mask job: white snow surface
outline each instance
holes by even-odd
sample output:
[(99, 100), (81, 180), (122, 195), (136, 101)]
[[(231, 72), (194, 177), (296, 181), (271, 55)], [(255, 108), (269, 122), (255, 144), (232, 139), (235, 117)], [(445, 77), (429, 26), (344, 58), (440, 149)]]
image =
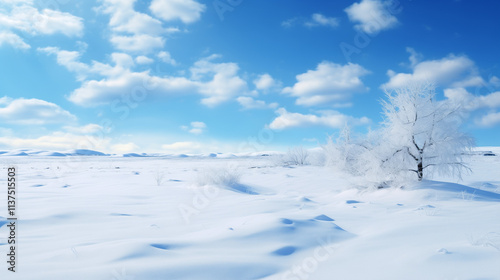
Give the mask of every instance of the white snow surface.
[[(114, 279), (202, 279), (218, 280), (263, 279), (267, 280), (399, 279), (500, 279), (500, 156), (473, 155), (467, 158), (474, 173), (464, 176), (462, 182), (452, 178), (438, 178), (396, 188), (377, 189), (374, 183), (362, 178), (353, 178), (324, 166), (279, 166), (269, 157), (256, 155), (252, 156), (144, 157), (139, 155), (121, 156), (74, 156), (77, 152), (55, 153), (18, 150), (0, 155), (2, 161), (0, 224), (0, 251), (6, 260), (8, 229), (6, 225), (7, 167), (16, 165), (18, 180), (18, 260), (16, 273), (9, 272), (4, 261), (0, 266), (0, 279)], [(499, 148), (491, 147), (489, 151), (500, 152)], [(88, 151), (80, 151), (85, 154), (97, 155)]]

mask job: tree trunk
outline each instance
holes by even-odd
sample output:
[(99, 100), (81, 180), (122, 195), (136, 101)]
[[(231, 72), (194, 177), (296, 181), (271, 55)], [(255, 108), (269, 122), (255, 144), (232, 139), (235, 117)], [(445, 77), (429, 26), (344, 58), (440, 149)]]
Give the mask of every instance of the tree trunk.
[(423, 177), (423, 162), (421, 158), (418, 163), (418, 167), (417, 171), (418, 177), (418, 181), (422, 181)]

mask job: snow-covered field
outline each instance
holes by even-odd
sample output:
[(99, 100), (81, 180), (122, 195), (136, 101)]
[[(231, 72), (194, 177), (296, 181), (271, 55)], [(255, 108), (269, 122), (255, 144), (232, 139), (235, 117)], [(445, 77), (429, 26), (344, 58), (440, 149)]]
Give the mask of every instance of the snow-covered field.
[(2, 155), (0, 227), (0, 251), (5, 258), (7, 230), (6, 184), (7, 168), (12, 165), (17, 166), (19, 185), (18, 210), (18, 273), (10, 273), (5, 262), (0, 266), (0, 279), (117, 279), (211, 279), (216, 280), (235, 279), (311, 279), (315, 280), (354, 279), (500, 279), (500, 150), (492, 148), (498, 156), (473, 155), (468, 160), (474, 172), (462, 179), (438, 178), (402, 188), (380, 189), (365, 189), (370, 183), (335, 172), (331, 168), (318, 166), (279, 166), (267, 156), (215, 158), (211, 157), (181, 157), (57, 156), (45, 154), (22, 156)]

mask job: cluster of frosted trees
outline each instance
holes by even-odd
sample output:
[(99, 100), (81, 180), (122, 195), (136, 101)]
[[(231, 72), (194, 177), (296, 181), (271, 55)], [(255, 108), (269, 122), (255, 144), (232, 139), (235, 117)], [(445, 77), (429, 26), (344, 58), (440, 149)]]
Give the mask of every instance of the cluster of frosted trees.
[(393, 180), (397, 178), (414, 178), (420, 181), (424, 178), (435, 173), (458, 176), (468, 169), (462, 158), (469, 151), (472, 145), (472, 139), (459, 131), (464, 115), (460, 105), (447, 101), (436, 101), (434, 86), (430, 84), (413, 84), (405, 87), (386, 92), (386, 100), (382, 102), (384, 120), (380, 129), (369, 133), (362, 137), (352, 138), (349, 128), (345, 128), (337, 139), (330, 139), (324, 147), (327, 157), (327, 163), (337, 166), (353, 175), (362, 176), (371, 176), (384, 180)]

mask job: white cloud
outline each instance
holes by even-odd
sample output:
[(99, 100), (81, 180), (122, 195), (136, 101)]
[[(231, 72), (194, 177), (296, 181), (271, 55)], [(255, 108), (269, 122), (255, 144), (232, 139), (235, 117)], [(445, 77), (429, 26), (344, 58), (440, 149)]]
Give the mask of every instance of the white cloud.
[(12, 46), (13, 48), (20, 49), (28, 49), (32, 47), (28, 44), (20, 37), (16, 34), (9, 32), (3, 31), (5, 32), (0, 32), (0, 47), (1, 47), (5, 44)]
[(80, 126), (67, 126), (63, 127), (65, 131), (75, 134), (92, 134), (100, 132), (104, 132), (104, 128), (101, 126), (97, 124), (86, 124), (88, 125)]
[(416, 52), (413, 48), (408, 47), (407, 46), (406, 51), (411, 54), (410, 55), (409, 60), (411, 64), (411, 67), (415, 67), (421, 60), (422, 59), (422, 55), (421, 54)]
[(151, 16), (144, 13), (137, 12), (134, 8), (136, 0), (103, 0), (103, 4), (97, 10), (110, 15), (109, 26), (112, 32), (110, 36), (110, 41), (116, 49), (123, 51), (138, 53), (150, 53), (157, 49), (161, 48), (165, 45), (165, 40), (162, 36), (166, 34), (180, 31), (176, 28), (164, 28), (161, 21)]
[(289, 28), (295, 25), (303, 25), (307, 27), (313, 27), (324, 26), (331, 27), (333, 28), (338, 26), (339, 24), (339, 18), (329, 17), (319, 13), (313, 13), (310, 18), (298, 17), (296, 17), (286, 20), (281, 23), (281, 26), (288, 28)]
[(0, 10), (0, 26), (28, 33), (32, 35), (48, 35), (60, 33), (69, 37), (78, 36), (78, 37), (82, 36), (84, 27), (82, 18), (73, 15), (69, 13), (48, 9), (44, 9), (40, 12), (39, 10), (32, 6), (34, 4), (27, 2), (22, 2), (20, 5), (14, 5), (9, 12)]
[(37, 149), (43, 149), (55, 151), (61, 151), (73, 149), (88, 149), (102, 151), (106, 151), (111, 139), (107, 137), (98, 137), (86, 135), (77, 135), (69, 133), (59, 132), (53, 132), (55, 133), (34, 138), (23, 138), (10, 136), (4, 137), (0, 137), (0, 146), (4, 146), (10, 149), (26, 148)]
[(182, 129), (189, 132), (190, 133), (194, 134), (199, 135), (205, 132), (207, 127), (205, 123), (203, 122), (196, 121), (190, 123), (190, 126), (181, 126)]
[(36, 15), (36, 22), (33, 23), (33, 29), (42, 34), (50, 34), (61, 33), (69, 37), (75, 36), (79, 37), (83, 35), (83, 31), (84, 27), (83, 23), (83, 19), (75, 16), (68, 13), (46, 9), (44, 9), (41, 14)]
[[(220, 56), (215, 55), (199, 60), (190, 68), (191, 78), (168, 76), (154, 76), (149, 71), (141, 72), (134, 72), (130, 69), (135, 65), (134, 59), (129, 55), (124, 53), (112, 53), (111, 60), (116, 64), (113, 66), (93, 61), (91, 65), (83, 63), (79, 61), (81, 54), (75, 51), (64, 51), (54, 47), (38, 48), (39, 51), (56, 55), (58, 63), (64, 66), (70, 71), (75, 72), (79, 80), (83, 81), (81, 87), (73, 91), (68, 98), (73, 103), (88, 107), (112, 103), (128, 98), (133, 98), (143, 100), (149, 94), (168, 96), (182, 94), (199, 94), (205, 97), (201, 101), (205, 106), (213, 107), (227, 101), (239, 95), (244, 95), (247, 91), (247, 82), (238, 76), (239, 66), (235, 63), (216, 63), (212, 61)], [(89, 75), (98, 75), (103, 77), (99, 80), (95, 79), (87, 80)]]
[(205, 11), (206, 7), (205, 5), (193, 0), (153, 0), (150, 5), (150, 9), (154, 15), (166, 21), (181, 20), (182, 22), (187, 24), (195, 22), (199, 20), (201, 16), (201, 13)]
[(343, 65), (325, 61), (319, 64), (315, 70), (309, 70), (305, 73), (296, 76), (297, 82), (294, 86), (283, 89), (283, 92), (298, 98), (295, 104), (309, 106), (318, 105), (328, 103), (337, 103), (350, 98), (352, 94), (367, 91), (367, 87), (365, 87), (360, 77), (370, 73), (360, 65), (350, 63)]
[(145, 99), (147, 94), (166, 95), (172, 95), (184, 93), (189, 93), (196, 90), (197, 84), (183, 77), (163, 77), (152, 76), (147, 72), (132, 72), (126, 71), (119, 76), (106, 78), (101, 80), (92, 80), (84, 82), (81, 87), (72, 92), (68, 100), (76, 104), (89, 107), (107, 104), (120, 101), (126, 98), (130, 99), (132, 98), (137, 101), (128, 101), (136, 104)]
[(300, 18), (298, 17), (294, 17), (296, 18), (293, 18), (286, 20), (281, 23), (281, 26), (288, 28), (292, 27), (294, 25), (298, 22), (299, 22)]
[(393, 28), (398, 24), (398, 19), (391, 13), (389, 8), (391, 4), (391, 1), (371, 0), (363, 0), (359, 3), (355, 3), (345, 9), (350, 21), (357, 23), (354, 27), (368, 34), (374, 34), (382, 30)]
[(157, 56), (164, 62), (172, 65), (176, 65), (176, 61), (171, 57), (170, 53), (165, 51), (160, 51)]
[(111, 77), (119, 76), (129, 71), (130, 68), (134, 66), (134, 60), (130, 55), (123, 53), (112, 53), (110, 57), (111, 61), (115, 63), (115, 66), (94, 61), (93, 61), (91, 65), (80, 62), (79, 60), (82, 54), (76, 51), (71, 51), (61, 50), (56, 47), (37, 48), (37, 50), (43, 53), (56, 55), (58, 64), (65, 67), (70, 71), (76, 73), (78, 81), (84, 81), (89, 75), (99, 75)]
[(53, 103), (38, 99), (29, 99), (19, 98), (17, 99), (3, 99), (1, 104), (5, 106), (0, 107), (0, 117), (4, 122), (28, 125), (38, 125), (56, 123), (68, 123), (76, 121), (77, 118), (72, 114)]
[(476, 120), (476, 124), (482, 127), (492, 127), (500, 124), (500, 112), (492, 112), (494, 113), (489, 113), (483, 116), (477, 122)]
[(259, 75), (258, 78), (253, 81), (254, 85), (255, 85), (256, 89), (260, 90), (266, 93), (272, 90), (279, 90), (281, 87), (281, 82), (280, 82), (276, 80), (270, 75), (266, 73), (266, 74)]
[(339, 19), (332, 17), (327, 17), (319, 13), (316, 13), (312, 15), (310, 20), (306, 22), (305, 23), (306, 26), (311, 27), (322, 26), (335, 27), (339, 26)]
[(162, 26), (162, 22), (146, 14), (135, 11), (134, 8), (135, 0), (104, 0), (103, 5), (99, 8), (103, 13), (111, 15), (109, 25), (114, 32), (122, 32), (132, 34), (142, 34), (159, 35), (165, 32), (164, 28)]
[(150, 64), (154, 62), (154, 60), (148, 57), (144, 56), (139, 56), (135, 58), (135, 62), (138, 64), (143, 64), (141, 65)]
[(237, 98), (238, 103), (245, 109), (274, 109), (278, 107), (278, 103), (276, 103), (266, 104), (266, 102), (261, 100), (255, 100), (251, 97), (243, 96), (241, 96)]
[(44, 48), (38, 48), (37, 50), (44, 53), (48, 54), (52, 54), (56, 55), (58, 64), (59, 64), (67, 68), (69, 71), (77, 73), (77, 80), (83, 80), (91, 71), (90, 67), (85, 64), (80, 62), (81, 53), (74, 51), (69, 51), (61, 50), (56, 47), (46, 47)]
[[(479, 114), (483, 113), (481, 109), (487, 108), (491, 110), (500, 108), (500, 91), (493, 92), (486, 95), (474, 95), (470, 93), (464, 88), (448, 88), (444, 90), (444, 94), (446, 98), (455, 103), (460, 104), (467, 110), (470, 112), (474, 112), (475, 111), (480, 112)], [(493, 111), (481, 115), (479, 119), (476, 119), (475, 123), (479, 126), (484, 127), (491, 127), (500, 124), (500, 114)]]
[(120, 144), (116, 144), (111, 146), (111, 151), (113, 151), (115, 153), (130, 153), (138, 150), (140, 147), (134, 143), (130, 142), (128, 143)]
[(84, 27), (82, 18), (73, 15), (69, 13), (48, 9), (39, 10), (33, 6), (33, 1), (6, 1), (2, 1), (3, 6), (0, 10), (0, 31), (0, 46), (9, 45), (18, 49), (29, 49), (30, 45), (23, 40), (18, 34), (14, 33), (14, 31), (26, 33), (32, 36), (42, 35), (63, 34), (69, 37), (78, 36), (82, 36)]
[(5, 96), (3, 97), (1, 97), (0, 100), (0, 105), (7, 105), (11, 103), (13, 99), (9, 97)]
[(295, 113), (289, 112), (285, 108), (280, 108), (275, 112), (279, 115), (269, 124), (269, 128), (279, 130), (287, 129), (297, 127), (324, 126), (334, 128), (340, 128), (344, 126), (348, 123), (352, 125), (365, 125), (370, 123), (370, 119), (366, 117), (359, 118), (359, 119), (348, 116), (332, 110), (324, 111), (319, 111), (320, 115)]
[(156, 49), (163, 47), (165, 43), (165, 39), (159, 36), (154, 36), (146, 34), (139, 34), (135, 35), (126, 36), (118, 35), (112, 35), (110, 41), (114, 46), (116, 48), (123, 51), (136, 52), (145, 53), (149, 53)]
[(492, 86), (496, 87), (500, 87), (500, 78), (499, 78), (495, 76), (491, 76), (489, 80), (489, 82)]
[[(484, 84), (484, 80), (479, 76), (479, 72), (474, 62), (465, 56), (456, 56), (452, 54), (438, 60), (429, 60), (416, 63), (413, 67), (413, 73), (396, 73), (390, 69), (388, 72), (390, 79), (383, 87), (390, 88), (398, 88), (410, 83), (430, 82), (436, 84), (437, 86), (456, 87), (460, 87), (479, 86)], [(414, 56), (413, 53), (410, 57)]]
[(202, 104), (211, 107), (213, 107), (229, 100), (235, 96), (241, 95), (247, 91), (247, 83), (237, 75), (239, 68), (236, 63), (214, 63), (211, 61), (219, 57), (216, 54), (211, 56), (197, 61), (191, 69), (192, 77), (197, 82), (199, 87), (198, 92), (208, 97), (202, 99)]
[(33, 0), (1, 0), (0, 3), (4, 4), (5, 5), (12, 5), (29, 4), (33, 4)]
[(170, 144), (166, 144), (162, 145), (162, 149), (166, 151), (166, 152), (175, 153), (196, 153), (200, 152), (203, 146), (204, 145), (198, 142), (182, 141), (184, 142), (175, 142)]

